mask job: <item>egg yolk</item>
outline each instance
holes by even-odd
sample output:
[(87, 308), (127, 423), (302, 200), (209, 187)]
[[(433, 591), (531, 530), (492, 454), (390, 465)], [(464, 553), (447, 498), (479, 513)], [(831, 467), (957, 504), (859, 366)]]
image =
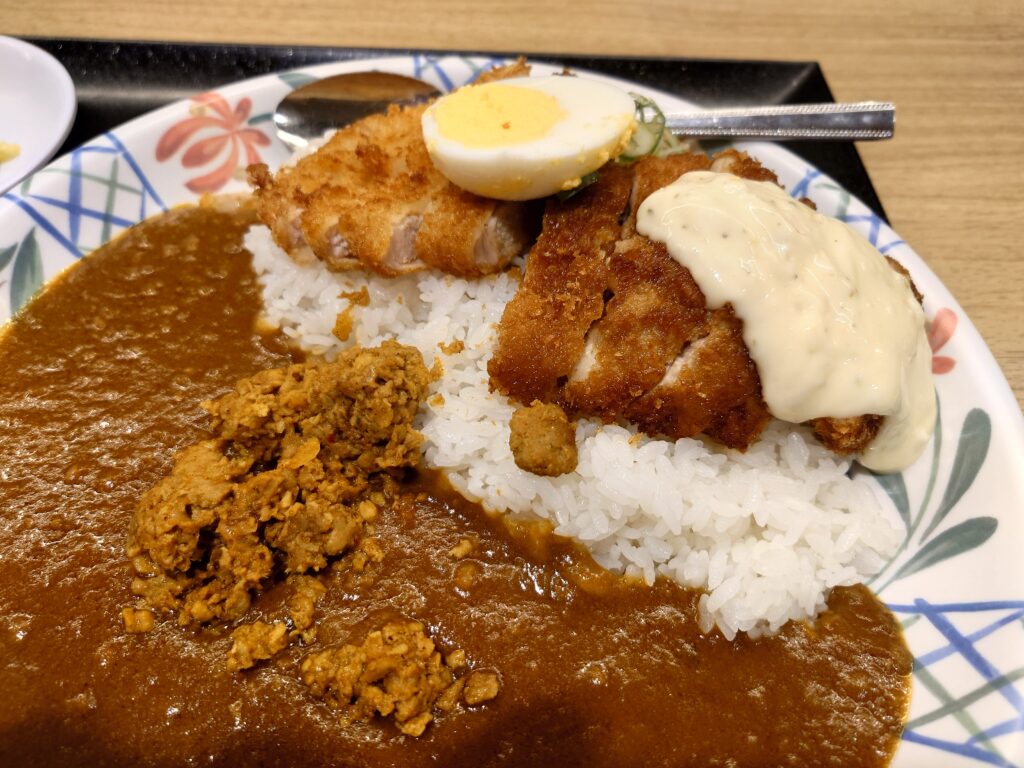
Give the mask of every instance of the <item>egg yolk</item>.
[(537, 90), (497, 83), (462, 88), (437, 102), (434, 115), (439, 135), (470, 148), (494, 148), (534, 141), (546, 135), (554, 125), (566, 116), (555, 97)]

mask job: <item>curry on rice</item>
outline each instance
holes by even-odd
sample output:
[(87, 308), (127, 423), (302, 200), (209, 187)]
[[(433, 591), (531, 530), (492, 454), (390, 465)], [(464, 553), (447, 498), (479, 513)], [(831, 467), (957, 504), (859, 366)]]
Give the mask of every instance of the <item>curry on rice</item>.
[(303, 360), (277, 335), (257, 332), (260, 292), (240, 239), (253, 220), (248, 212), (178, 209), (132, 229), (68, 272), (14, 319), (0, 342), (0, 501), (6, 521), (0, 532), (1, 686), (0, 763), (7, 765), (428, 765), (885, 765), (896, 746), (907, 704), (911, 660), (893, 617), (864, 586), (833, 589), (828, 610), (814, 622), (792, 622), (772, 637), (727, 639), (697, 626), (699, 592), (660, 578), (652, 587), (608, 573), (575, 543), (553, 535), (548, 524), (502, 521), (465, 499), (418, 462), (419, 436), (411, 421), (430, 374), (419, 353), (396, 344), (346, 353), (330, 364)]
[[(576, 78), (522, 79), (530, 70), (522, 59), (433, 104), (391, 109), (339, 130), (320, 150), (276, 171), (250, 166), (251, 200), (208, 200), (146, 220), (79, 263), (33, 300), (0, 334), (0, 688), (0, 765), (648, 766), (887, 765), (899, 741), (909, 698), (912, 659), (893, 616), (860, 581), (890, 555), (895, 539), (881, 507), (836, 454), (855, 454), (869, 467), (878, 445), (923, 444), (932, 401), (888, 402), (932, 386), (908, 344), (924, 341), (920, 298), (904, 269), (784, 193), (772, 171), (734, 149), (709, 158), (673, 143), (660, 158), (623, 154), (636, 127), (632, 97)], [(783, 415), (776, 368), (766, 367), (743, 294), (717, 303), (692, 253), (703, 249), (742, 264), (744, 242), (772, 254), (786, 252), (785, 281), (833, 285), (805, 265), (809, 254), (840, 275), (844, 312), (854, 319), (878, 307), (855, 296), (882, 287), (882, 304), (900, 307), (901, 351), (885, 366), (860, 366), (858, 339), (828, 348), (858, 373), (868, 369), (885, 394), (804, 415)], [(777, 212), (775, 234), (734, 227), (752, 200)], [(660, 231), (701, 183), (710, 191)], [(591, 108), (608, 113), (602, 137)]]

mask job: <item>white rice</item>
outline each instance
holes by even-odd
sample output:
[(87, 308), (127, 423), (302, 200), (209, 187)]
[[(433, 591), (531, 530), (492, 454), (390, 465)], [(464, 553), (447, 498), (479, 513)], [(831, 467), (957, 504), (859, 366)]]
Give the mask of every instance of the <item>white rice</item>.
[[(604, 567), (653, 582), (659, 574), (705, 592), (700, 601), (700, 620), (704, 632), (715, 626), (730, 640), (738, 631), (755, 635), (773, 632), (790, 620), (814, 617), (823, 609), (830, 588), (857, 583), (877, 571), (899, 545), (899, 534), (868, 478), (846, 476), (850, 465), (825, 450), (803, 429), (773, 423), (746, 453), (720, 450), (692, 438), (669, 442), (640, 436), (632, 429), (582, 419), (576, 428), (580, 462), (574, 472), (555, 478), (538, 477), (516, 467), (509, 446), (509, 422), (514, 405), (489, 390), (486, 367), (503, 307), (517, 289), (516, 279), (504, 274), (472, 282), (427, 272), (391, 280), (359, 273), (332, 274), (319, 263), (298, 267), (274, 244), (266, 227), (253, 227), (245, 240), (263, 287), (266, 318), (306, 350), (329, 357), (348, 344), (373, 346), (390, 337), (420, 349), (428, 366), (439, 356), (445, 370), (422, 409), (419, 426), (426, 437), (425, 462), (444, 471), (460, 493), (496, 511), (551, 520), (557, 533), (579, 539)], [(353, 308), (353, 333), (344, 345), (331, 334), (337, 314), (350, 305), (337, 294), (367, 287), (371, 305)], [(460, 340), (466, 348), (458, 354), (444, 355), (437, 345)]]

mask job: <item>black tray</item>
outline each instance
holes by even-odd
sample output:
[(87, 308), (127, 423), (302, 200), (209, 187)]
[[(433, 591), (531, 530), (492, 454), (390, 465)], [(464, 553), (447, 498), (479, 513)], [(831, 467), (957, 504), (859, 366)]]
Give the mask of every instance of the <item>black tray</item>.
[[(232, 81), (316, 63), (414, 53), (408, 50), (361, 49), (302, 46), (272, 46), (183, 44), (28, 38), (32, 43), (50, 52), (68, 69), (75, 84), (79, 101), (77, 117), (61, 154), (134, 117), (168, 103)], [(664, 58), (583, 57), (535, 53), (530, 59), (605, 73), (654, 87), (703, 105), (801, 103), (830, 102), (834, 100), (820, 67), (815, 62), (769, 62)], [(884, 219), (884, 211), (853, 143), (840, 142), (788, 142), (787, 147), (836, 180)]]

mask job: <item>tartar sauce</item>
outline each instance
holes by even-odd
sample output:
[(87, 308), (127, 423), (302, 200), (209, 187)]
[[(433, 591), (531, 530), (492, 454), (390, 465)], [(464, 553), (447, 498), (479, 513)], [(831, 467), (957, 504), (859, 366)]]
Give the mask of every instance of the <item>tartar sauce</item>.
[(774, 417), (797, 423), (824, 416), (840, 418), (869, 414), (885, 416), (879, 433), (859, 458), (862, 465), (877, 471), (896, 471), (909, 465), (920, 455), (934, 428), (936, 406), (925, 317), (905, 278), (867, 241), (844, 223), (825, 216), (797, 201), (775, 184), (741, 179), (728, 173), (692, 172), (647, 197), (638, 210), (637, 229), (643, 235), (666, 244), (669, 253), (692, 273), (712, 309), (730, 303), (743, 322), (743, 338), (760, 375), (764, 400)]

